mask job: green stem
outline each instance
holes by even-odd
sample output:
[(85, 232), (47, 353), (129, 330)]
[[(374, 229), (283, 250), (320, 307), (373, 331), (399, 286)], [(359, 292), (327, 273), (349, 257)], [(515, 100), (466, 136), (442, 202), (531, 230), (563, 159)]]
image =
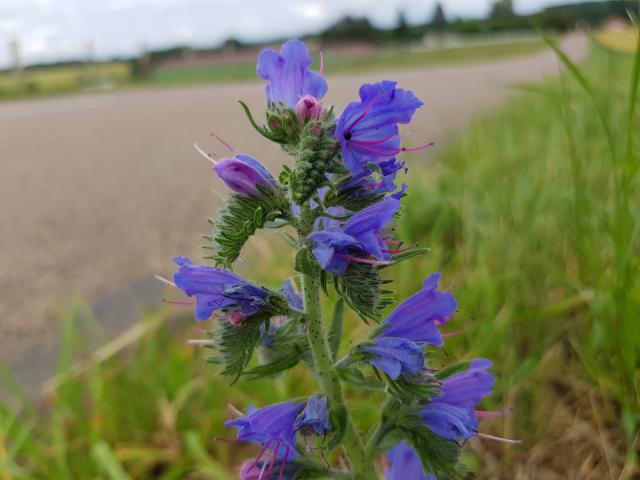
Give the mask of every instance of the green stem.
[(380, 443), (386, 435), (390, 432), (392, 428), (387, 425), (383, 423), (379, 423), (371, 435), (365, 447), (366, 457), (372, 460), (374, 457), (378, 447)]
[(327, 397), (330, 408), (334, 410), (344, 409), (346, 420), (345, 430), (342, 442), (345, 452), (350, 462), (354, 480), (373, 480), (378, 478), (374, 465), (366, 456), (361, 440), (356, 432), (352, 419), (346, 408), (344, 399), (342, 394), (341, 385), (334, 366), (322, 322), (319, 299), (319, 279), (308, 275), (303, 275), (303, 287), (306, 318), (308, 326), (308, 337), (320, 386), (323, 394)]

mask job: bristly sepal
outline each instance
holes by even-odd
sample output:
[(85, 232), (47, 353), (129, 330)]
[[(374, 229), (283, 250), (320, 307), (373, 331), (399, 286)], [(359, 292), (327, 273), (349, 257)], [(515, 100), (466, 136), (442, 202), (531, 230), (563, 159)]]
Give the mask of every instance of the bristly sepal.
[(364, 263), (352, 262), (343, 274), (335, 277), (335, 286), (340, 295), (344, 298), (345, 302), (367, 323), (371, 321), (378, 322), (381, 317), (381, 308), (387, 305), (388, 298), (383, 296), (380, 288), (382, 281), (378, 271), (377, 267)]
[(224, 207), (220, 209), (218, 217), (215, 221), (210, 221), (214, 228), (214, 234), (211, 239), (213, 254), (207, 258), (211, 258), (219, 265), (229, 268), (238, 257), (245, 243), (257, 230), (273, 224), (276, 220), (285, 220), (289, 217), (288, 206), (281, 193), (282, 192), (260, 188), (262, 196), (249, 196), (234, 194), (229, 197)]
[(445, 478), (449, 480), (461, 480), (466, 477), (465, 473), (458, 463), (462, 446), (454, 441), (445, 439), (437, 435), (423, 425), (423, 421), (418, 412), (420, 407), (415, 405), (404, 405), (398, 406), (394, 416), (393, 422), (401, 437), (409, 442), (419, 454), (424, 471), (429, 472), (437, 478)]
[(236, 382), (251, 359), (254, 351), (261, 341), (261, 332), (260, 325), (265, 319), (258, 316), (254, 316), (246, 319), (239, 324), (235, 325), (226, 319), (221, 319), (219, 327), (214, 333), (215, 344), (218, 351), (219, 355), (208, 359), (209, 363), (220, 363), (224, 365), (221, 375), (234, 377), (232, 383)]

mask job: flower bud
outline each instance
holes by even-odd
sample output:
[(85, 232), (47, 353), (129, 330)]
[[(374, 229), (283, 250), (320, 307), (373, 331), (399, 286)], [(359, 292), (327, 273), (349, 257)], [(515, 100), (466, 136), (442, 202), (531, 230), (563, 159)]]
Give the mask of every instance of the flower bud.
[(306, 95), (297, 102), (296, 107), (297, 114), (300, 121), (303, 122), (309, 119), (318, 120), (326, 111), (325, 107), (314, 97), (310, 95)]
[(214, 168), (219, 177), (224, 181), (229, 188), (240, 194), (250, 196), (260, 196), (261, 194), (257, 187), (259, 185), (271, 189), (275, 182), (273, 178), (262, 164), (255, 159), (247, 155), (240, 154), (232, 158), (225, 158), (215, 164)]

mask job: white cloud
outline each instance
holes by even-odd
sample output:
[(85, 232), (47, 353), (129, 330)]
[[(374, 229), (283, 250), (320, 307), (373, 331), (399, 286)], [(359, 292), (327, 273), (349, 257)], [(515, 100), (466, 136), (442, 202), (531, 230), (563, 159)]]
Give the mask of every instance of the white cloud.
[[(193, 43), (200, 46), (214, 45), (231, 36), (244, 40), (261, 40), (318, 31), (345, 15), (366, 15), (377, 25), (389, 27), (395, 23), (399, 11), (403, 11), (411, 22), (423, 22), (430, 19), (436, 0), (280, 0), (276, 1), (254, 0), (0, 0), (0, 67), (9, 66), (8, 42), (19, 39), (24, 63), (80, 58), (86, 55), (87, 44), (94, 44), (97, 58), (106, 58), (116, 55), (136, 55), (143, 44), (150, 48), (170, 46), (177, 43)], [(445, 11), (449, 17), (476, 17), (487, 13), (493, 0), (443, 0)], [(549, 4), (558, 3), (564, 0), (514, 0), (515, 8), (522, 13), (534, 11)]]

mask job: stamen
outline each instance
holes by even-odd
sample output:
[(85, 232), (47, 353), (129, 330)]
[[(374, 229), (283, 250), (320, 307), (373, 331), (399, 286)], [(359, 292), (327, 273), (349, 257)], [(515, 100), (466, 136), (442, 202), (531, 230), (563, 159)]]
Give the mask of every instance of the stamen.
[(323, 51), (321, 48), (319, 52), (320, 60), (319, 74), (322, 75), (324, 70), (324, 58)]
[(269, 442), (270, 444), (270, 438), (269, 440), (263, 444), (263, 445), (256, 458), (252, 464), (250, 468), (250, 470), (254, 468), (258, 463), (268, 448)]
[(476, 409), (475, 414), (477, 418), (494, 418), (501, 417), (506, 415), (506, 412), (502, 410), (498, 411), (485, 411), (477, 410)]
[(188, 306), (192, 306), (196, 304), (196, 302), (194, 301), (182, 301), (172, 300), (162, 299), (163, 302), (166, 303), (174, 305)]
[(284, 476), (284, 471), (286, 462), (290, 451), (290, 447), (287, 445), (285, 452), (285, 454), (282, 460), (282, 461), (279, 474), (279, 480), (283, 480)]
[(194, 147), (198, 153), (199, 153), (208, 160), (214, 165), (218, 164), (217, 163), (217, 161), (211, 156), (205, 152), (194, 142)]
[(272, 456), (272, 460), (269, 468), (267, 472), (266, 472), (268, 476), (269, 476), (275, 464), (275, 460), (277, 459), (277, 453), (282, 441), (278, 440), (274, 449), (272, 449), (273, 454)]
[(415, 147), (402, 147), (401, 151), (410, 152), (414, 152), (423, 150), (434, 145), (434, 142), (430, 142), (426, 144), (421, 146)]
[(478, 432), (477, 435), (480, 438), (487, 440), (496, 441), (509, 444), (520, 444), (523, 442), (520, 440), (509, 439)]
[(173, 282), (159, 275), (154, 275), (154, 279), (155, 278), (160, 281), (171, 286), (175, 288), (177, 288), (176, 284)]
[(455, 336), (460, 334), (464, 332), (467, 328), (467, 326), (464, 326), (455, 331), (446, 333), (442, 333), (441, 336), (443, 338), (447, 338)]
[(374, 259), (368, 259), (360, 257), (356, 257), (351, 255), (341, 255), (337, 255), (338, 256), (346, 259), (352, 261), (362, 263), (370, 264), (375, 266), (382, 265), (390, 265), (395, 263), (395, 261), (386, 261)]
[(414, 244), (404, 248), (387, 250), (383, 249), (382, 252), (392, 254), (398, 254), (406, 252), (411, 250), (417, 247), (417, 244)]
[(234, 154), (237, 152), (236, 151), (228, 142), (224, 140), (220, 137), (214, 133), (212, 131), (212, 136), (222, 144), (230, 153)]
[(398, 134), (394, 133), (390, 135), (381, 139), (375, 140), (351, 140), (351, 143), (354, 144), (366, 146), (369, 145), (377, 145), (381, 143), (383, 143), (393, 138)]
[(264, 472), (265, 474), (265, 469), (267, 465), (267, 461), (266, 460), (263, 464), (262, 468), (260, 472), (258, 480), (262, 480), (263, 478)]
[(370, 102), (365, 109), (351, 124), (345, 131), (350, 132), (352, 128), (356, 125), (369, 113), (372, 108), (374, 103), (377, 98), (377, 96), (375, 96)]

